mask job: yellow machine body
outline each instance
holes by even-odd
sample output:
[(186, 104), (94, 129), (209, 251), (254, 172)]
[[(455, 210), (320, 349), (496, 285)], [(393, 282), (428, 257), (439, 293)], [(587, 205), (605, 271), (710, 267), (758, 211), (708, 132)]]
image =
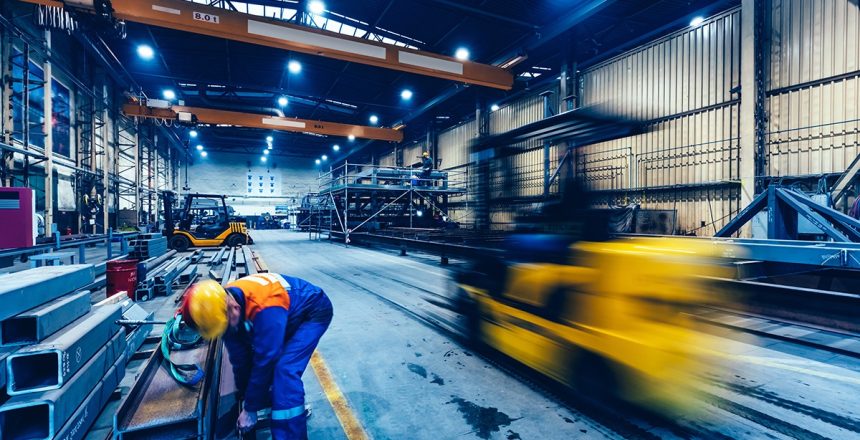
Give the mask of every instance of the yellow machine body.
[(212, 239), (198, 238), (189, 231), (174, 229), (174, 235), (182, 235), (188, 238), (192, 247), (215, 247), (224, 245), (225, 240), (232, 234), (237, 233), (241, 234), (245, 236), (245, 241), (242, 243), (250, 243), (249, 235), (245, 223), (237, 222), (230, 222), (228, 228)]
[(719, 270), (712, 262), (713, 248), (683, 240), (625, 240), (614, 242), (584, 242), (571, 246), (571, 264), (518, 263), (507, 266), (504, 288), (496, 293), (460, 282), (461, 293), (472, 306), (475, 322), (473, 337), (547, 376), (577, 389), (584, 381), (611, 379), (612, 395), (663, 413), (695, 407), (694, 386), (705, 365), (713, 365), (714, 360), (705, 358), (713, 339), (696, 330), (689, 308), (714, 301), (700, 276), (717, 275)]

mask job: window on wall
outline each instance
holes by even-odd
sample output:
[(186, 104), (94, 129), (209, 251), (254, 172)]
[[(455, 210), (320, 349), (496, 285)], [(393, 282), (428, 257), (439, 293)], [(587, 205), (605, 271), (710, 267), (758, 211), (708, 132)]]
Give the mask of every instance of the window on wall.
[(44, 148), (44, 134), (42, 129), (44, 122), (44, 72), (40, 66), (30, 60), (26, 60), (22, 51), (15, 50), (12, 60), (12, 88), (13, 124), (14, 130), (13, 139), (23, 143), (24, 139), (24, 106), (23, 102), (24, 88), (24, 67), (27, 62), (29, 73), (28, 77), (29, 81), (29, 145)]
[(69, 89), (55, 79), (52, 79), (51, 85), (52, 101), (52, 140), (53, 152), (66, 157), (70, 157), (71, 133), (71, 116), (70, 93)]

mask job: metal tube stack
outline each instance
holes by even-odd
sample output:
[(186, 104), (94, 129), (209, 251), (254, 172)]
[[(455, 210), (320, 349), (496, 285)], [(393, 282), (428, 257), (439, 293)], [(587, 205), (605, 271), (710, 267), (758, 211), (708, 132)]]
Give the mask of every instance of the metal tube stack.
[(7, 398), (0, 407), (0, 439), (57, 438), (81, 439), (124, 375), (129, 335), (116, 323), (127, 313), (136, 314), (135, 305), (109, 304), (93, 307), (90, 303), (90, 292), (82, 289), (94, 283), (95, 271), (92, 264), (42, 267), (0, 276), (0, 359), (0, 387), (5, 387)]

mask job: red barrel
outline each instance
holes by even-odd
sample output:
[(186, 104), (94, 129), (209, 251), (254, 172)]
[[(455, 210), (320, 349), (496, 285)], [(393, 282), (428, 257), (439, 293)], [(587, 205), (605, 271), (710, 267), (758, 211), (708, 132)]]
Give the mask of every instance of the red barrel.
[(130, 298), (134, 298), (137, 282), (137, 260), (116, 260), (114, 261), (108, 261), (106, 267), (106, 289), (107, 297), (110, 297), (124, 290)]

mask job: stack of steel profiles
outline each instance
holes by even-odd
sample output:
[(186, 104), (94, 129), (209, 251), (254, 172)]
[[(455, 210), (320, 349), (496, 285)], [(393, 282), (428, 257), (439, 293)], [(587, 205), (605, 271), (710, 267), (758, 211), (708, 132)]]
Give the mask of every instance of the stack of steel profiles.
[(163, 264), (163, 262), (177, 254), (176, 250), (171, 250), (163, 255), (156, 257), (151, 258), (138, 262), (138, 279), (141, 280), (147, 278), (150, 271), (151, 271)]
[[(61, 388), (97, 352), (115, 335), (120, 328), (116, 322), (122, 318), (121, 306), (113, 304), (97, 308), (40, 343), (22, 348), (7, 358), (7, 394), (13, 396)], [(123, 348), (126, 343), (123, 337)]]
[(131, 241), (132, 250), (130, 253), (130, 257), (137, 259), (146, 259), (160, 256), (166, 253), (168, 249), (167, 242), (167, 238), (161, 235), (148, 234), (144, 236), (140, 236), (134, 240)]
[(191, 255), (180, 259), (176, 259), (169, 265), (163, 269), (160, 273), (155, 276), (155, 295), (168, 295), (172, 293), (172, 285), (191, 264)]
[[(0, 438), (9, 439), (47, 439), (58, 438), (57, 434), (61, 432), (74, 433), (74, 438), (80, 438), (90, 426), (97, 411), (89, 413), (88, 408), (92, 406), (100, 409), (106, 402), (104, 390), (105, 386), (110, 386), (111, 392), (123, 374), (126, 360), (126, 336), (123, 330), (117, 328), (111, 337), (101, 345), (61, 387), (12, 396), (0, 408)], [(111, 307), (118, 312), (119, 307)]]
[(61, 297), (2, 321), (0, 325), (0, 346), (13, 346), (33, 344), (40, 342), (50, 335), (61, 329), (90, 311), (90, 291), (84, 291)]
[(0, 320), (5, 320), (53, 300), (68, 293), (92, 283), (94, 279), (93, 265), (68, 265), (66, 266), (48, 266), (31, 269), (9, 274), (0, 275)]

